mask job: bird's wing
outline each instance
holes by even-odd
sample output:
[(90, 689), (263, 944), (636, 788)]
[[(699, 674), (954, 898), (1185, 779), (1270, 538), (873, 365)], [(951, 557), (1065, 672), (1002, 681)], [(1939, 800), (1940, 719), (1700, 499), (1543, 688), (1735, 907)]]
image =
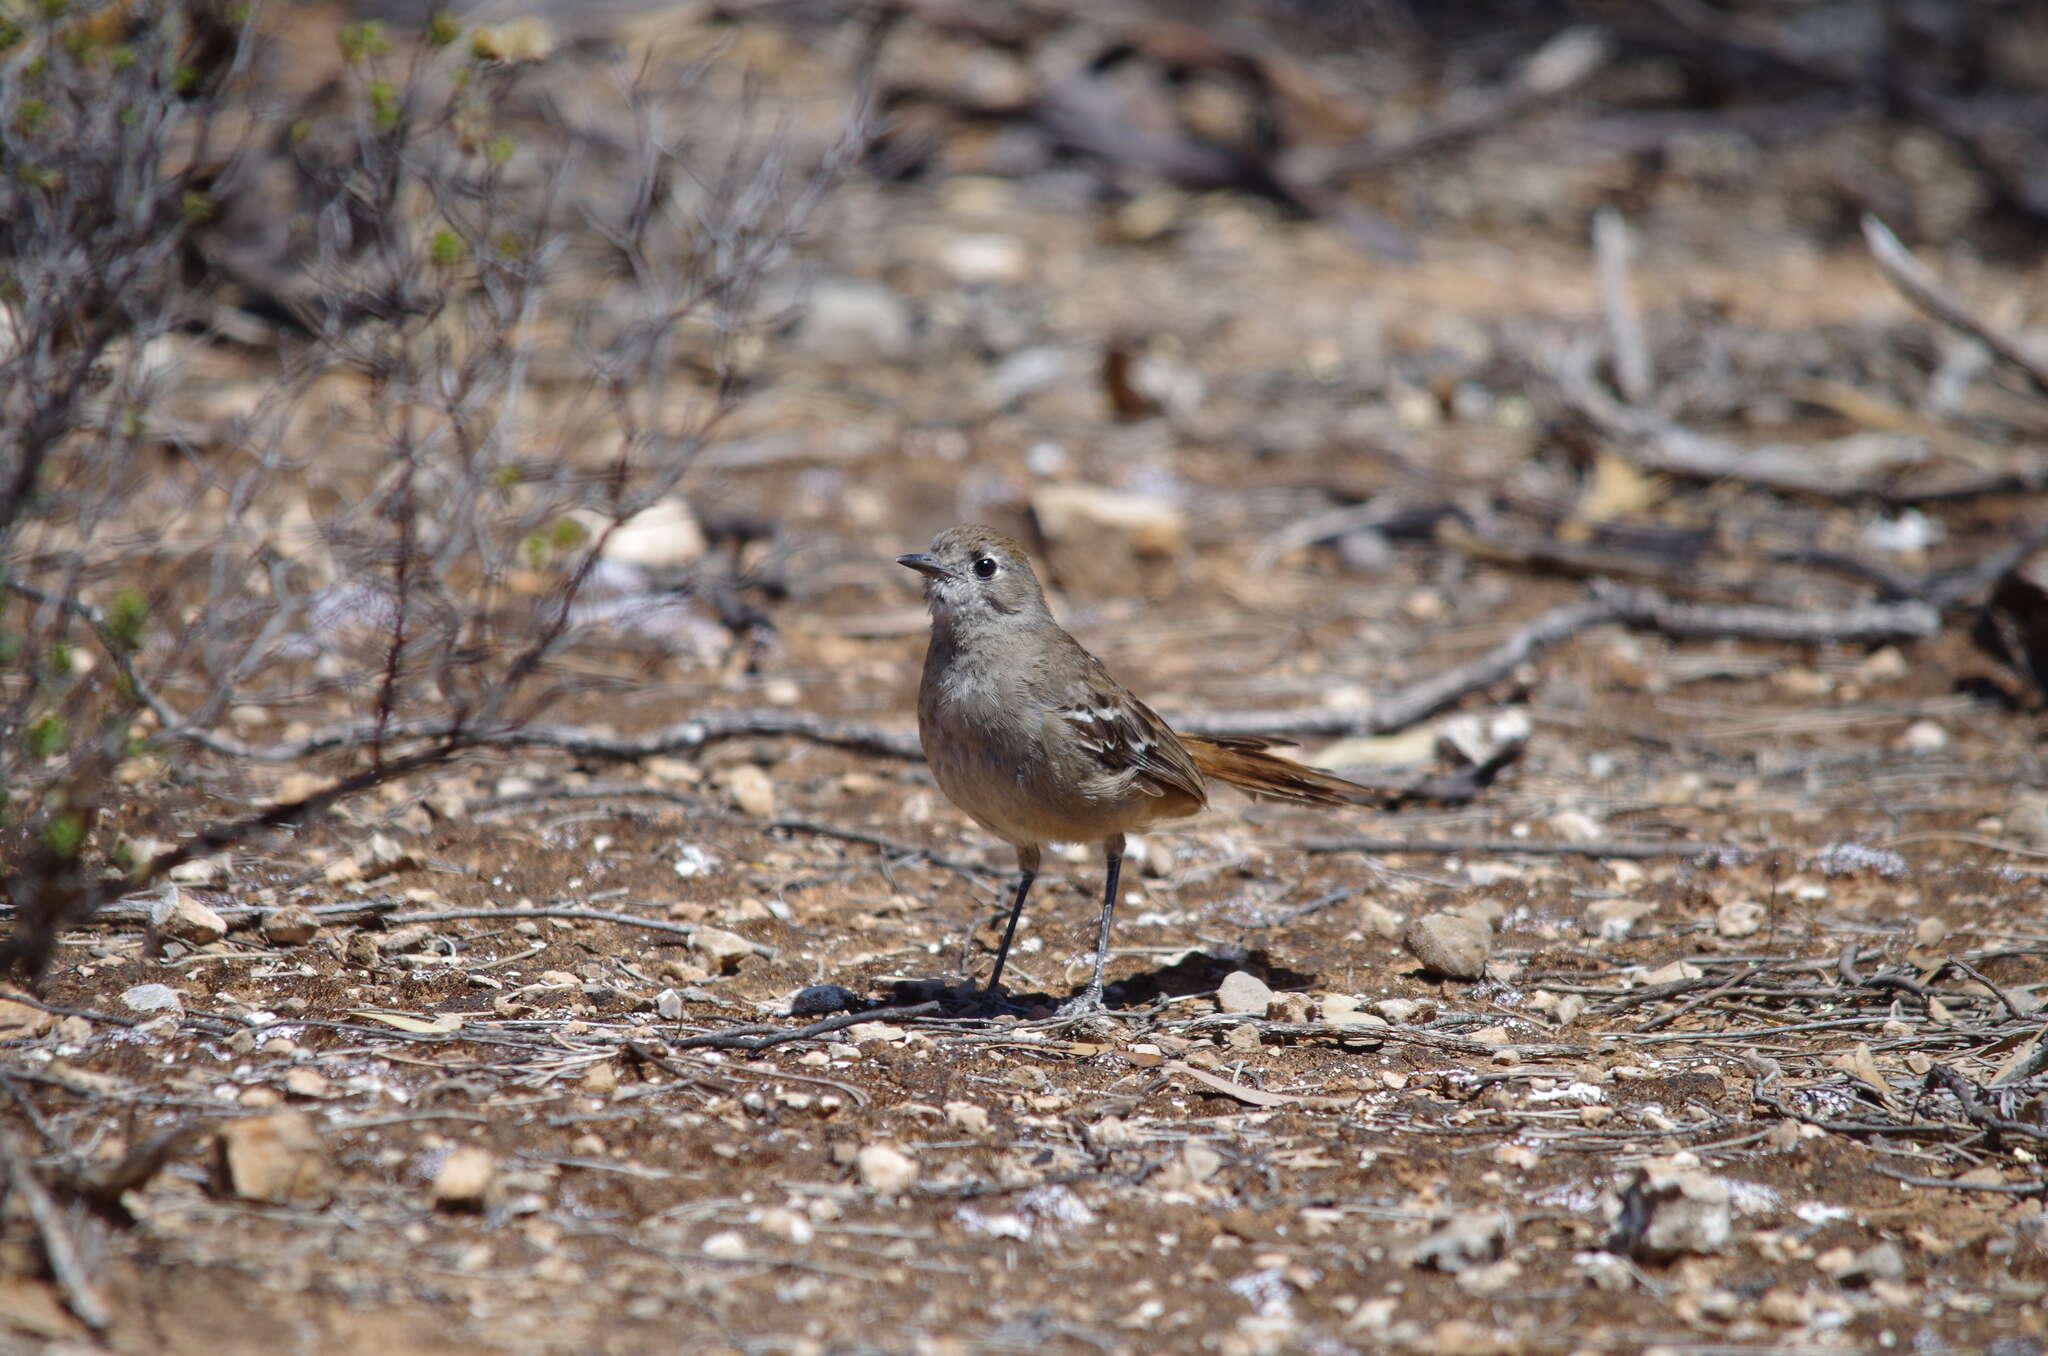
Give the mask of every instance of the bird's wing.
[(1183, 744), (1161, 717), (1123, 688), (1093, 657), (1082, 652), (1085, 662), (1079, 675), (1067, 686), (1055, 716), (1064, 731), (1097, 761), (1106, 776), (1133, 774), (1136, 785), (1152, 796), (1183, 792), (1199, 805), (1207, 802), (1205, 781)]

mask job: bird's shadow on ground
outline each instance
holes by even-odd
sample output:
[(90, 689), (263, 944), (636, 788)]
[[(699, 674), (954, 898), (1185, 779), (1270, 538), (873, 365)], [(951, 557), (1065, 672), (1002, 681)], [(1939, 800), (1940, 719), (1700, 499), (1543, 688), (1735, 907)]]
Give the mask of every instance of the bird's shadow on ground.
[[(1104, 999), (1111, 1010), (1150, 1008), (1176, 999), (1213, 994), (1226, 976), (1238, 970), (1249, 972), (1277, 992), (1311, 988), (1316, 976), (1277, 963), (1264, 950), (1220, 956), (1200, 951), (1188, 952), (1173, 964), (1128, 976), (1106, 985)], [(1066, 994), (1008, 991), (987, 999), (978, 984), (933, 978), (894, 983), (887, 1001), (892, 1005), (941, 1001), (945, 1016), (997, 1016), (1042, 1017), (1051, 1015), (1058, 1005), (1081, 991), (1079, 985)]]

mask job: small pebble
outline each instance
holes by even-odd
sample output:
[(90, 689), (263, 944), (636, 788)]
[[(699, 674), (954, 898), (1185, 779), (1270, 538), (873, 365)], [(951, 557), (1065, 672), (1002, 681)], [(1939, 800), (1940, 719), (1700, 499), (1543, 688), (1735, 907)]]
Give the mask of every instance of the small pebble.
[(1240, 1013), (1264, 1016), (1274, 997), (1273, 991), (1261, 980), (1248, 972), (1240, 970), (1227, 975), (1219, 986), (1216, 997), (1219, 1011), (1223, 1013)]
[(1474, 980), (1483, 978), (1491, 943), (1491, 931), (1483, 922), (1464, 913), (1436, 913), (1416, 919), (1409, 927), (1404, 937), (1404, 944), (1428, 972), (1448, 978)]

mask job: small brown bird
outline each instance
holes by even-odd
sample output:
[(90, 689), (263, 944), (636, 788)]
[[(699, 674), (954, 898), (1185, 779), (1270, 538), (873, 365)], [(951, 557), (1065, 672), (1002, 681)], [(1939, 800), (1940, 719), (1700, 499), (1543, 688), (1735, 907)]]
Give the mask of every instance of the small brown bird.
[(1020, 873), (1015, 900), (984, 995), (993, 997), (1045, 843), (1094, 841), (1103, 844), (1107, 875), (1092, 978), (1084, 991), (1059, 1009), (1064, 1016), (1099, 1012), (1125, 835), (1204, 808), (1211, 777), (1258, 796), (1307, 805), (1384, 805), (1387, 795), (1265, 752), (1287, 741), (1258, 737), (1206, 738), (1177, 734), (1054, 621), (1025, 553), (1017, 543), (985, 526), (962, 525), (938, 534), (928, 552), (898, 557), (898, 563), (922, 573), (933, 626), (919, 693), (919, 734), (928, 763), (943, 792), (982, 827), (1015, 847)]

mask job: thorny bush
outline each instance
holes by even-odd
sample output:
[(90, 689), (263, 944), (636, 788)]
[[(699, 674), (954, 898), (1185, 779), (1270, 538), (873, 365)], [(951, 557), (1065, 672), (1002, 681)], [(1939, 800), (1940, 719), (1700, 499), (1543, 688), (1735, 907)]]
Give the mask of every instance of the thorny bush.
[[(760, 351), (760, 286), (857, 149), (853, 132), (800, 161), (791, 136), (692, 123), (689, 95), (708, 67), (643, 68), (594, 113), (583, 71), (579, 123), (548, 90), (544, 31), (464, 30), (444, 16), (409, 37), (364, 22), (337, 32), (339, 78), (298, 93), (246, 5), (169, 0), (69, 20), (57, 5), (0, 29), (0, 742), (7, 893), (17, 915), (8, 960), (39, 975), (60, 928), (175, 867), (515, 732), (581, 683), (564, 658), (590, 631), (582, 603), (617, 525), (679, 490), (708, 435), (745, 389), (745, 358)], [(170, 780), (209, 803), (212, 820), (167, 849), (138, 853), (139, 792)], [(268, 802), (247, 770), (325, 757), (317, 785)], [(281, 720), (290, 739), (262, 744), (244, 736)], [(224, 353), (261, 380), (220, 380)]]

